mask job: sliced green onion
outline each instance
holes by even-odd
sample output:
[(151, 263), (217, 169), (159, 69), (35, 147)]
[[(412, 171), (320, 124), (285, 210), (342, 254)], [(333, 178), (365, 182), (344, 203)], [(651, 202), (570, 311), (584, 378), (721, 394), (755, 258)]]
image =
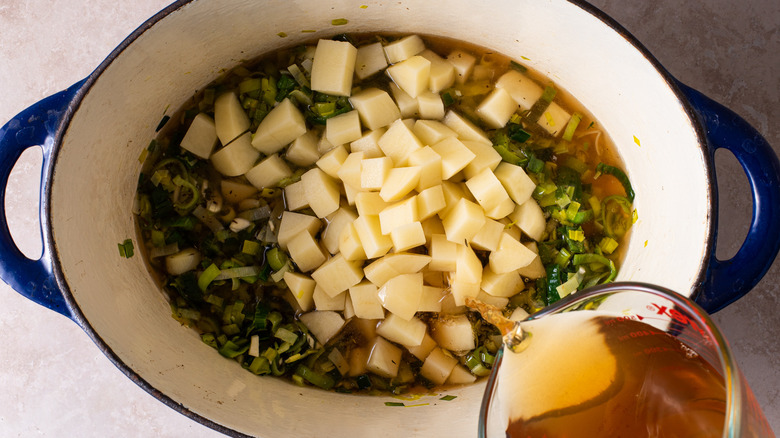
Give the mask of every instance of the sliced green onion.
[(562, 136), (562, 140), (571, 141), (573, 137), (574, 133), (580, 122), (582, 118), (582, 114), (576, 112), (572, 114), (572, 115), (568, 123)]

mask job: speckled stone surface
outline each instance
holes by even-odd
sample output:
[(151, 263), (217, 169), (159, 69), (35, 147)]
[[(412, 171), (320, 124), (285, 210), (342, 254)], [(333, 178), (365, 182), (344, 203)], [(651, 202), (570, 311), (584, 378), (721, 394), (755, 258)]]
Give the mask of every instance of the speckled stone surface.
[[(26, 300), (4, 284), (0, 285), (0, 332), (3, 338), (0, 357), (0, 437), (102, 437), (107, 436), (208, 437), (221, 435), (188, 419), (149, 396), (116, 368), (72, 321)], [(707, 0), (683, 2), (676, 0), (596, 0), (592, 3), (613, 17), (637, 37), (674, 76), (737, 112), (756, 127), (780, 154), (780, 56), (780, 3), (776, 0)], [(122, 39), (145, 20), (169, 3), (165, 0), (135, 0), (129, 3), (104, 0), (0, 0), (0, 124), (44, 97), (61, 90), (88, 75)], [(780, 431), (780, 320), (780, 262), (776, 261), (765, 277), (748, 296), (713, 316), (728, 340), (774, 431)], [(41, 156), (34, 148), (26, 152), (18, 162), (6, 196), (6, 212), (20, 248), (33, 258), (41, 251), (36, 222)], [(746, 178), (734, 159), (723, 153), (716, 161), (720, 191), (719, 258), (728, 258), (736, 251), (748, 229), (751, 205)]]

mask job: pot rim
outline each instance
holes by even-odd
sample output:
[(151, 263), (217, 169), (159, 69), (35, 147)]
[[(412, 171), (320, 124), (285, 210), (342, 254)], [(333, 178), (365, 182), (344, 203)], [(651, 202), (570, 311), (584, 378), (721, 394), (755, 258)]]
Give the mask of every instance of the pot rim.
[[(176, 0), (149, 18), (131, 33), (107, 55), (105, 59), (84, 79), (65, 110), (55, 133), (51, 153), (53, 158), (46, 164), (47, 186), (42, 188), (41, 207), (42, 233), (50, 252), (42, 256), (50, 258), (54, 279), (71, 313), (71, 319), (81, 327), (110, 361), (133, 382), (164, 404), (191, 419), (218, 432), (234, 437), (252, 437), (222, 425), (191, 410), (156, 388), (125, 363), (101, 337), (86, 318), (76, 302), (63, 273), (51, 226), (51, 193), (50, 186), (59, 155), (59, 147), (74, 115), (80, 107), (83, 100), (102, 73), (131, 45), (143, 34), (165, 18), (196, 0)], [(699, 267), (699, 271), (692, 284), (690, 298), (694, 299), (699, 295), (706, 276), (706, 269), (713, 254), (713, 248), (717, 225), (717, 199), (714, 195), (716, 188), (712, 158), (706, 148), (706, 133), (697, 113), (679, 86), (679, 82), (671, 74), (636, 37), (609, 15), (584, 0), (565, 0), (598, 19), (619, 35), (644, 57), (660, 75), (675, 95), (691, 121), (706, 165), (709, 198), (707, 239), (704, 245), (704, 254)]]

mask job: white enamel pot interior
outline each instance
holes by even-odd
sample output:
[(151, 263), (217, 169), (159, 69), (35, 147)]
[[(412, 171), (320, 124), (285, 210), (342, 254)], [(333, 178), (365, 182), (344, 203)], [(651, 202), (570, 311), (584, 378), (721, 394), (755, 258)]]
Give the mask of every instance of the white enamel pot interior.
[[(136, 236), (131, 210), (140, 168), (139, 154), (155, 135), (155, 128), (167, 108), (177, 108), (224, 69), (283, 46), (339, 33), (381, 31), (430, 34), (463, 39), (519, 59), (548, 76), (589, 108), (615, 141), (637, 193), (635, 204), (639, 216), (618, 279), (652, 283), (689, 295), (700, 282), (712, 235), (711, 176), (697, 127), (667, 76), (640, 50), (588, 8), (560, 0), (496, 0), (491, 2), (410, 0), (396, 2), (273, 0), (202, 0), (170, 6), (130, 37), (84, 84), (57, 148), (48, 193), (50, 240), (54, 243), (55, 274), (75, 318), (124, 372), (165, 403), (214, 428), (230, 434), (270, 437), (349, 436), (475, 436), (484, 383), (445, 392), (458, 397), (448, 402), (429, 396), (419, 402), (427, 405), (410, 409), (385, 406), (391, 398), (345, 395), (298, 387), (275, 378), (258, 378), (202, 343), (196, 333), (172, 319), (169, 307), (140, 257), (118, 258), (116, 243)], [(331, 26), (336, 18), (347, 18), (347, 25)]]

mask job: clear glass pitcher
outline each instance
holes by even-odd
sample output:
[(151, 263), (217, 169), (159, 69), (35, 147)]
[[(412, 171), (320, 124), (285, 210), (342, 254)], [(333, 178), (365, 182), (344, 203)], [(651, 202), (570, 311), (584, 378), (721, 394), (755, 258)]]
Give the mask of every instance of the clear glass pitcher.
[(624, 282), (599, 286), (578, 292), (504, 330), (504, 343), (488, 382), (480, 414), (479, 437), (498, 437), (547, 438), (599, 436), (656, 437), (775, 437), (733, 357), (726, 341), (706, 312), (690, 300), (670, 290), (646, 284)]

